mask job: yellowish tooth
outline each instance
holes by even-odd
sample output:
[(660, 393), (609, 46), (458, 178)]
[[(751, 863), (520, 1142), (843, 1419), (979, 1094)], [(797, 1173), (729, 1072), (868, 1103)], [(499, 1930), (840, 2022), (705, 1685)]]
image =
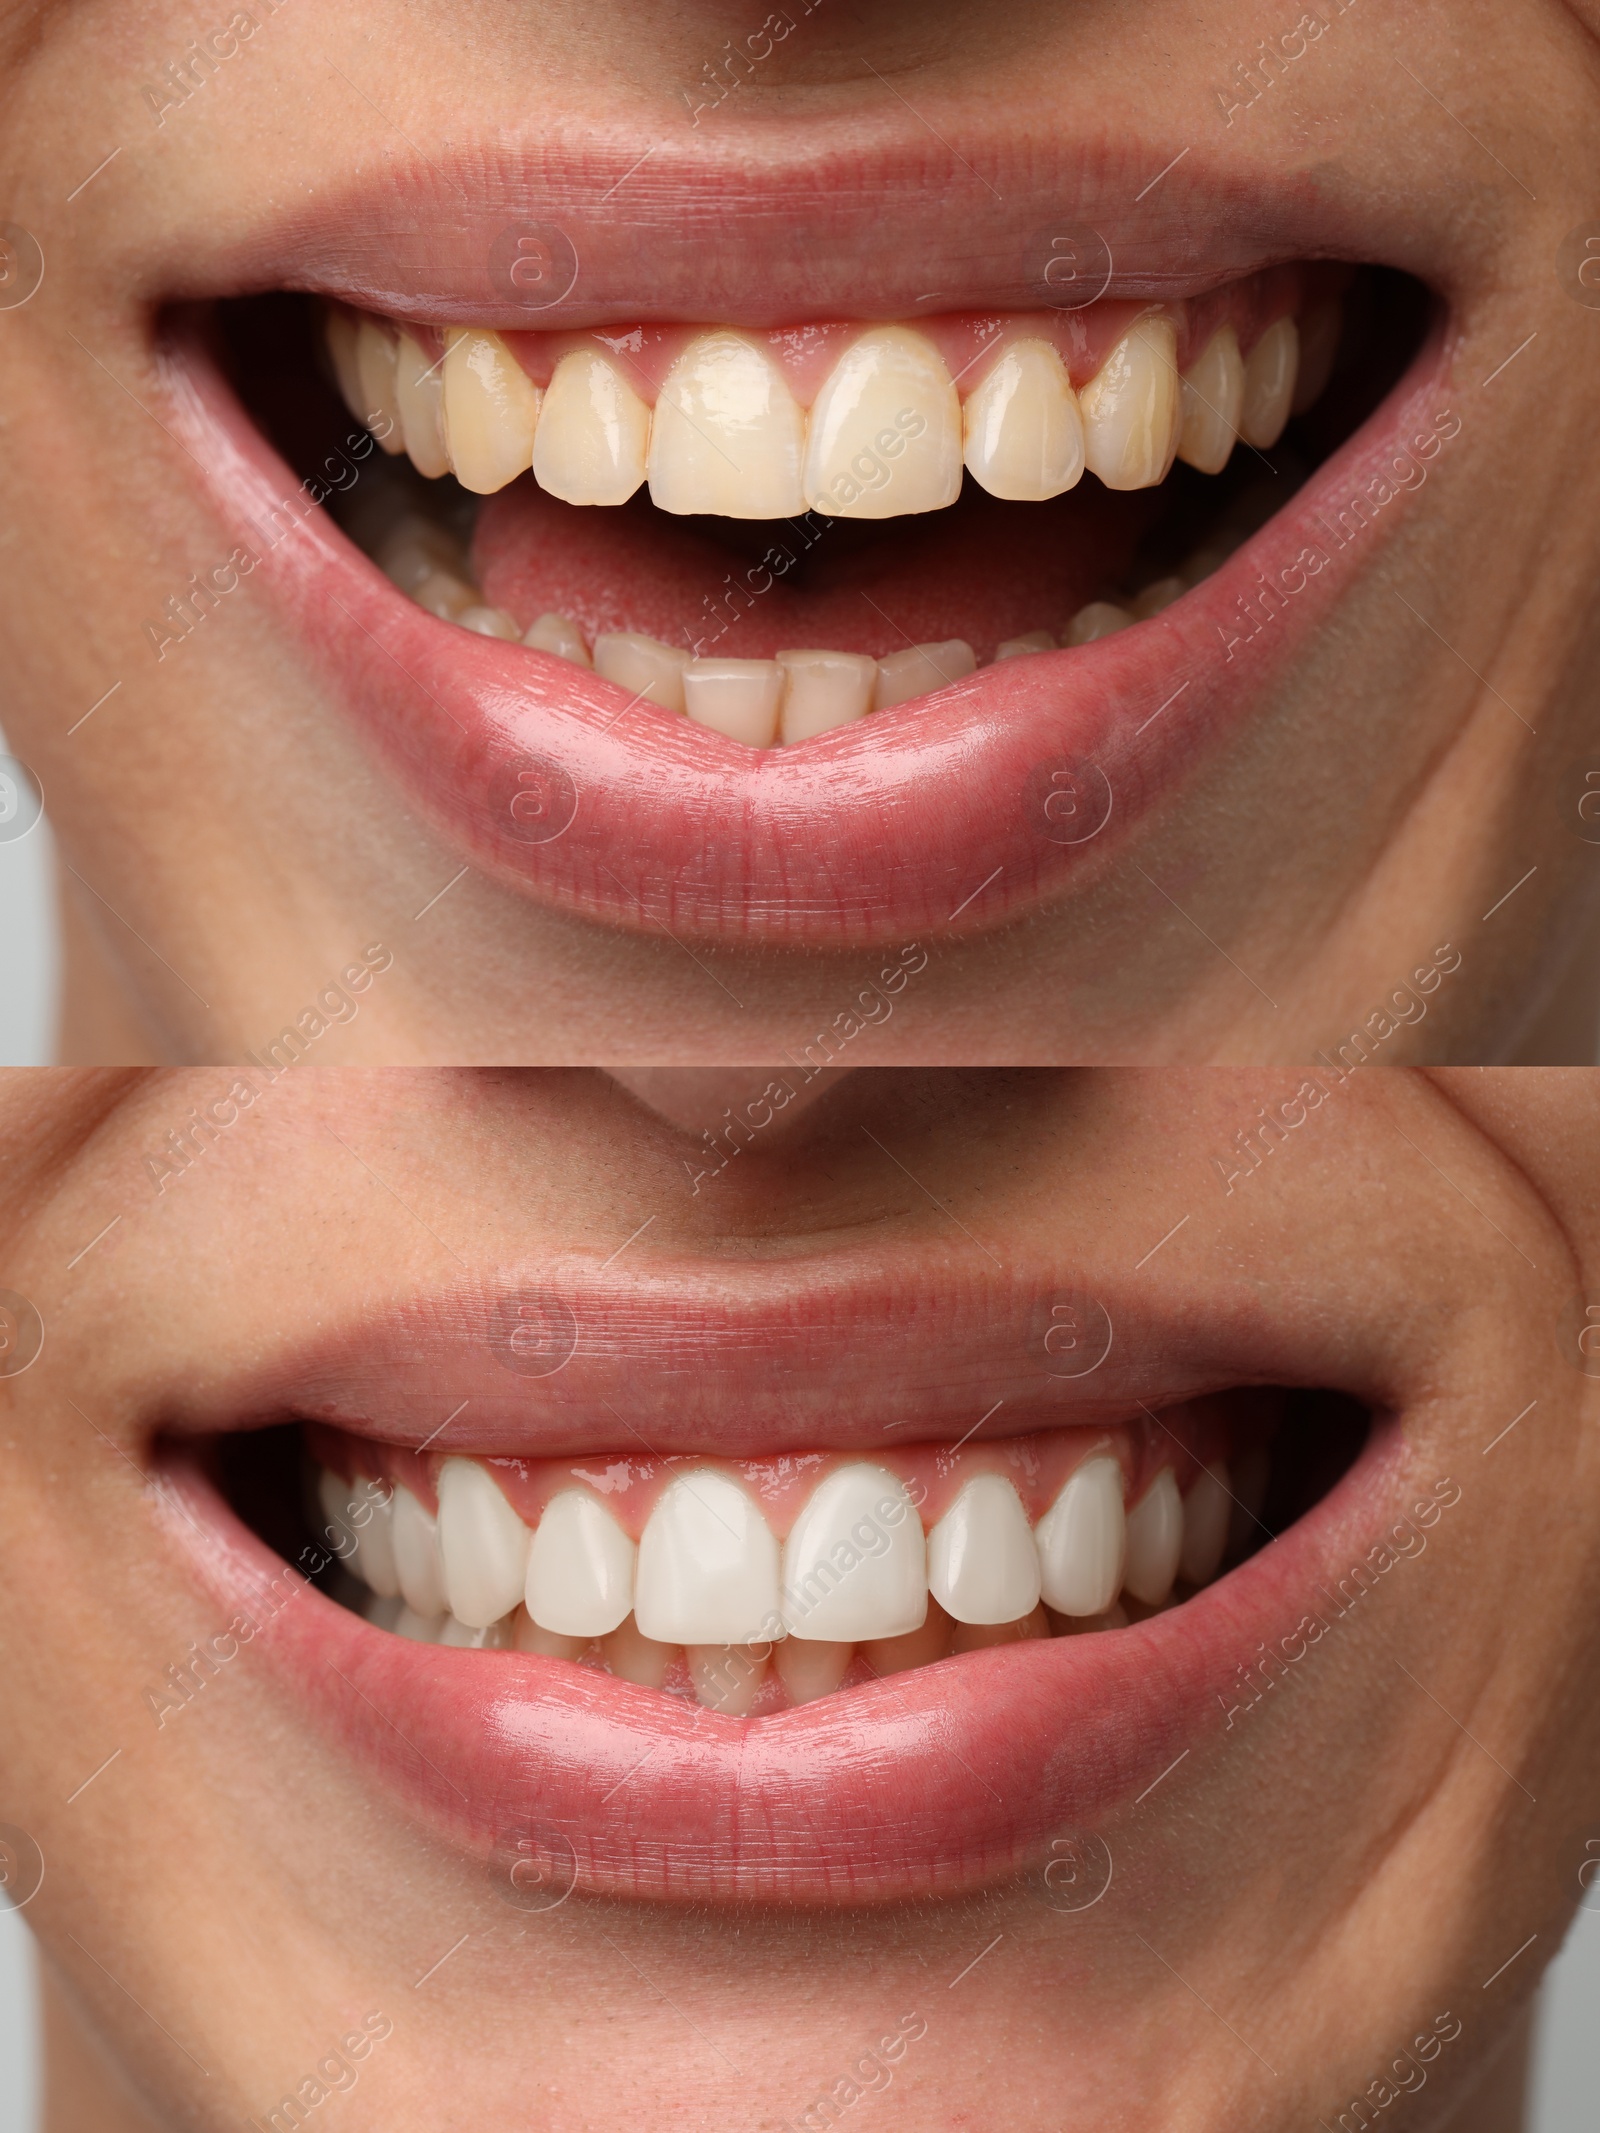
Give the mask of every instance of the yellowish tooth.
[(962, 475), (962, 434), (959, 398), (941, 354), (925, 336), (906, 327), (890, 326), (868, 331), (845, 352), (824, 384), (809, 414), (804, 485), (806, 506), (828, 515), (872, 520), (944, 508), (959, 497)]
[(1175, 329), (1170, 318), (1151, 314), (1136, 321), (1113, 348), (1098, 372), (1083, 388), (1078, 398), (1084, 424), (1086, 464), (1110, 489), (1129, 490), (1160, 483), (1170, 467), (1176, 443), (1179, 400)]
[(565, 1636), (541, 1628), (531, 1620), (524, 1607), (519, 1606), (512, 1617), (511, 1647), (520, 1652), (564, 1659), (575, 1663), (589, 1648), (592, 1640)]
[(519, 642), (522, 634), (513, 618), (503, 610), (478, 603), (464, 610), (457, 618), (460, 626), (469, 630), (506, 641)]
[(1011, 342), (964, 403), (965, 465), (981, 486), (996, 497), (1028, 501), (1043, 500), (1068, 490), (1080, 480), (1085, 466), (1083, 423), (1065, 366), (1053, 345), (1036, 338)]
[(1000, 661), (1056, 648), (1056, 640), (1051, 632), (1041, 630), (1023, 634), (1003, 641), (997, 646), (994, 657), (996, 664)]
[(357, 352), (359, 329), (357, 321), (349, 312), (331, 306), (326, 313), (325, 330), (330, 357), (341, 394), (350, 413), (360, 420), (364, 418)]
[(684, 1648), (687, 1666), (698, 1704), (733, 1718), (749, 1715), (768, 1671), (769, 1653), (766, 1647), (692, 1645)]
[(821, 1641), (788, 1636), (774, 1648), (774, 1666), (791, 1704), (800, 1705), (832, 1692), (839, 1687), (856, 1651), (853, 1644)]
[(395, 361), (395, 394), (404, 446), (418, 472), (433, 479), (449, 472), (449, 456), (445, 445), (443, 391), (440, 363), (429, 355), (409, 333), (400, 333)]
[(549, 493), (575, 505), (619, 505), (633, 495), (645, 478), (651, 412), (614, 362), (597, 350), (579, 349), (564, 355), (557, 365), (540, 410), (532, 452), (532, 468), (538, 484)]
[(428, 612), (443, 620), (458, 621), (465, 610), (481, 604), (481, 596), (477, 589), (444, 570), (435, 570), (411, 590), (411, 598)]
[(1226, 465), (1238, 433), (1243, 402), (1245, 370), (1233, 326), (1225, 325), (1213, 334), (1197, 359), (1182, 376), (1178, 456), (1201, 471), (1216, 474)]
[(1298, 332), (1293, 318), (1283, 317), (1276, 321), (1256, 342), (1245, 365), (1243, 403), (1239, 432), (1246, 442), (1262, 450), (1276, 443), (1289, 416), (1298, 366)]
[(1154, 581), (1142, 589), (1132, 602), (1132, 614), (1137, 619), (1145, 619), (1163, 610), (1177, 600), (1189, 588), (1184, 578), (1177, 575), (1170, 575)]
[(396, 337), (387, 327), (370, 318), (362, 319), (356, 340), (356, 359), (362, 405), (360, 418), (369, 427), (387, 453), (398, 454), (404, 449), (396, 392)]
[(682, 712), (685, 707), (683, 678), (690, 654), (638, 633), (608, 633), (597, 637), (592, 650), (595, 673), (636, 697), (670, 711)]
[(871, 709), (878, 662), (870, 656), (823, 650), (791, 650), (778, 652), (776, 658), (786, 677), (781, 714), (781, 737), (785, 745), (859, 719)]
[(693, 659), (682, 672), (684, 707), (691, 720), (752, 747), (769, 747), (776, 741), (785, 670), (775, 660), (721, 659)]
[(477, 494), (493, 493), (530, 468), (541, 395), (498, 335), (478, 329), (450, 328), (446, 335), (446, 352), (442, 368), (446, 440), (457, 480)]
[(1299, 366), (1291, 404), (1291, 413), (1298, 413), (1315, 403), (1325, 388), (1336, 361), (1342, 329), (1342, 306), (1339, 298), (1333, 297), (1309, 309), (1298, 322), (1299, 346)]
[(586, 668), (592, 666), (590, 654), (581, 632), (567, 617), (551, 612), (539, 616), (523, 636), (524, 645), (551, 653)]
[(660, 1688), (681, 1647), (646, 1638), (638, 1629), (631, 1613), (620, 1626), (599, 1641), (599, 1650), (606, 1666), (613, 1675), (638, 1685)]
[(974, 672), (977, 662), (971, 646), (961, 639), (913, 646), (878, 661), (873, 710), (879, 711), (935, 691)]
[(407, 514), (393, 527), (376, 550), (375, 560), (385, 575), (402, 590), (411, 593), (430, 575), (440, 570), (459, 577), (466, 575), (466, 559), (463, 549), (440, 527), (417, 514)]
[(658, 508), (674, 514), (705, 513), (752, 519), (790, 517), (805, 508), (802, 473), (806, 421), (780, 369), (765, 352), (734, 331), (720, 330), (696, 336), (672, 365), (657, 395), (650, 437), (648, 467), (651, 497)]
[(1079, 646), (1112, 634), (1130, 625), (1134, 618), (1124, 609), (1110, 602), (1098, 601), (1086, 605), (1073, 616), (1062, 636), (1062, 644), (1066, 647)]

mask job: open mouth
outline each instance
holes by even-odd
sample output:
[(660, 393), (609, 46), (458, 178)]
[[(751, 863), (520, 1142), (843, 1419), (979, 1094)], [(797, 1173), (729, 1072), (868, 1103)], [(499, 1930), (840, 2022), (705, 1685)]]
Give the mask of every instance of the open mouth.
[(850, 319), (807, 307), (792, 326), (645, 303), (633, 321), (610, 288), (520, 328), (506, 303), (362, 301), (321, 276), (319, 295), (258, 294), (168, 312), (163, 342), (173, 414), (252, 570), (282, 598), (354, 712), (429, 815), (491, 876), (559, 907), (630, 928), (739, 942), (829, 946), (986, 929), (1106, 864), (1199, 753), (1240, 721), (1349, 585), (1459, 423), (1442, 398), (1445, 320), (1407, 273), (1277, 252), (1277, 264), (1140, 272), (1074, 309), (1049, 300)]

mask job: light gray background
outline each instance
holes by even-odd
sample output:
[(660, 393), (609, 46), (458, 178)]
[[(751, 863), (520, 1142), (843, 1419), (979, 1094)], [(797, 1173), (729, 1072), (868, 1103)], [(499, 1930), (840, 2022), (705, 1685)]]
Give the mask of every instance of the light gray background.
[[(1600, 2114), (1600, 1911), (1579, 1911), (1565, 1946), (1549, 1972), (1543, 1990), (1529, 2133), (1593, 2133)], [(20, 1915), (0, 1906), (0, 2133), (34, 2133), (37, 2083), (33, 2034), (35, 2015), (31, 1941)]]

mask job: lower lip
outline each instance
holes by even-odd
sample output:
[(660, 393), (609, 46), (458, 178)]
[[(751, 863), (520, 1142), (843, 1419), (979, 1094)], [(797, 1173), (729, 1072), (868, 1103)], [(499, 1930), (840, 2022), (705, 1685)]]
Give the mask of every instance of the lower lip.
[(1185, 1604), (1128, 1629), (1003, 1647), (936, 1664), (758, 1721), (733, 1721), (591, 1671), (533, 1657), (424, 1647), (376, 1629), (299, 1581), (241, 1522), (189, 1459), (168, 1470), (183, 1507), (167, 1525), (221, 1608), (267, 1613), (262, 1590), (277, 1576), (292, 1593), (253, 1646), (292, 1699), (439, 1833), (501, 1874), (519, 1857), (543, 1859), (552, 1892), (636, 1899), (846, 1905), (954, 1895), (1038, 1868), (1056, 1838), (1104, 1829), (1184, 1754), (1218, 1733), (1237, 1665), (1288, 1631), (1349, 1566), (1333, 1552), (1337, 1537), (1382, 1527), (1398, 1491), (1404, 1447), (1395, 1422), (1377, 1423), (1365, 1451), (1334, 1489), (1282, 1537)]
[[(1334, 546), (1322, 516), (1386, 474), (1415, 431), (1431, 428), (1448, 368), (1442, 321), (1385, 404), (1265, 528), (1210, 577), (1158, 617), (1080, 650), (1005, 661), (919, 704), (880, 714), (792, 750), (754, 751), (644, 704), (619, 715), (622, 693), (571, 666), (438, 622), (393, 588), (319, 511), (262, 554), (271, 512), (308, 507), (291, 474), (246, 417), (190, 320), (170, 343), (173, 426), (201, 466), (213, 508), (341, 689), (349, 710), (467, 862), (548, 905), (621, 928), (745, 946), (836, 947), (980, 933), (1115, 866), (1143, 815), (1243, 723), (1410, 506), (1403, 489), (1385, 509), (1373, 536)], [(1299, 576), (1300, 586), (1243, 642), (1239, 603)], [(1309, 578), (1294, 561), (1309, 546), (1331, 558)]]

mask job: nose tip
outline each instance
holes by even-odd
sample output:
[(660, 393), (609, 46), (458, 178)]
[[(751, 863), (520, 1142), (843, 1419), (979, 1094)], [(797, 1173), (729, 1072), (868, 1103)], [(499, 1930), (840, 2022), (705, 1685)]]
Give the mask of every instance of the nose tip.
[(767, 1098), (786, 1124), (791, 1122), (853, 1068), (798, 1069), (792, 1067), (750, 1066), (746, 1067), (608, 1069), (610, 1078), (646, 1107), (679, 1129), (694, 1133), (717, 1128), (730, 1108), (737, 1110), (764, 1095), (774, 1083), (787, 1093), (780, 1102), (776, 1096)]

